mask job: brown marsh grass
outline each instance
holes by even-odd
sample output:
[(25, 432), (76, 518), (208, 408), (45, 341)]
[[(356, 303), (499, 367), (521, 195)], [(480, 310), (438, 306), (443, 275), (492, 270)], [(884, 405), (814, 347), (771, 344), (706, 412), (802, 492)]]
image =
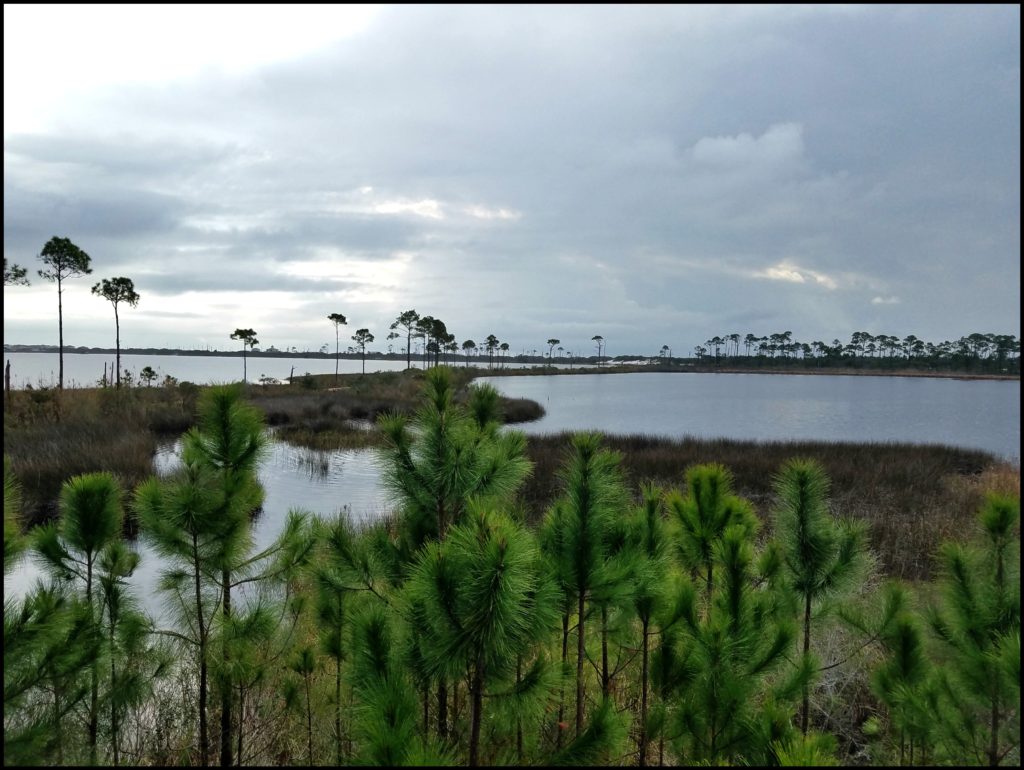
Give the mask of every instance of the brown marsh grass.
[(17, 391), (11, 393), (10, 408), (4, 419), (4, 452), (10, 458), (13, 472), (22, 485), (26, 518), (32, 524), (52, 516), (61, 484), (73, 475), (106, 470), (113, 473), (124, 489), (131, 489), (152, 473), (152, 459), (161, 437), (178, 435), (194, 423), (196, 391), (187, 386), (183, 388), (84, 389)]
[[(764, 525), (764, 534), (769, 534), (773, 501), (772, 480), (785, 460), (797, 456), (817, 459), (832, 479), (831, 504), (835, 515), (863, 520), (868, 523), (872, 547), (885, 575), (907, 579), (927, 579), (933, 574), (935, 549), (945, 540), (964, 538), (973, 528), (973, 519), (987, 491), (1019, 492), (1020, 469), (1002, 462), (984, 451), (945, 446), (885, 443), (793, 442), (750, 442), (721, 439), (666, 439), (644, 435), (606, 436), (604, 445), (623, 454), (623, 467), (631, 489), (636, 490), (641, 482), (650, 481), (665, 487), (682, 488), (685, 469), (697, 463), (719, 462), (733, 473), (735, 491), (752, 502)], [(560, 491), (556, 473), (566, 455), (570, 433), (529, 438), (529, 451), (535, 469), (523, 492), (527, 508), (536, 522)]]
[[(404, 371), (380, 372), (365, 375), (357, 374), (328, 375), (311, 375), (295, 376), (293, 385), (273, 385), (250, 388), (249, 401), (265, 412), (268, 425), (277, 426), (279, 438), (291, 443), (318, 449), (342, 449), (375, 446), (380, 443), (379, 433), (371, 427), (379, 415), (388, 412), (412, 415), (420, 405), (424, 375), (422, 370), (409, 369)], [(528, 399), (501, 397), (500, 404), (504, 421), (510, 424), (538, 419), (545, 413), (542, 405)], [(467, 386), (477, 373), (472, 370), (452, 369), (451, 373), (456, 390), (456, 400), (465, 400)]]

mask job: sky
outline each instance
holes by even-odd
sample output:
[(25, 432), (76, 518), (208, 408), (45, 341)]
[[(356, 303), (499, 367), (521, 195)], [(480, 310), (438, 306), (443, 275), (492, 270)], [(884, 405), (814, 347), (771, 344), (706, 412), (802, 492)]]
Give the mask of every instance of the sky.
[(391, 322), (405, 309), (440, 318), (460, 342), (495, 335), (515, 352), (546, 349), (549, 337), (578, 354), (594, 354), (593, 335), (605, 337), (607, 354), (655, 354), (666, 344), (679, 356), (715, 335), (790, 332), (798, 341), (848, 339), (855, 330), (939, 342), (976, 332), (1020, 335), (1020, 7), (1013, 6), (37, 6), (4, 4), (4, 255), (30, 271), (33, 285), (4, 288), (4, 343), (57, 344), (57, 287), (35, 276), (41, 248), (53, 236), (67, 237), (91, 256), (93, 273), (64, 283), (65, 345), (114, 346), (113, 308), (89, 289), (102, 278), (129, 276), (141, 298), (136, 308), (120, 307), (122, 347), (236, 348), (231, 331), (252, 327), (264, 348), (334, 349), (333, 312), (347, 316), (341, 342), (367, 327), (383, 351)]

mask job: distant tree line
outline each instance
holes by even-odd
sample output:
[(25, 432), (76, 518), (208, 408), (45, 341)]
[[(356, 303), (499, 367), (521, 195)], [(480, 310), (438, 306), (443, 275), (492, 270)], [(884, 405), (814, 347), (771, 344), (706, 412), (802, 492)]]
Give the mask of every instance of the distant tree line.
[(923, 340), (912, 334), (901, 339), (897, 336), (856, 331), (846, 345), (836, 338), (830, 343), (818, 340), (808, 343), (793, 339), (791, 330), (762, 336), (749, 333), (742, 337), (737, 333), (713, 337), (694, 347), (694, 355), (700, 361), (778, 366), (783, 365), (892, 369), (897, 368), (956, 370), (996, 373), (1020, 373), (1020, 342), (1015, 335), (973, 333), (952, 341), (934, 343)]

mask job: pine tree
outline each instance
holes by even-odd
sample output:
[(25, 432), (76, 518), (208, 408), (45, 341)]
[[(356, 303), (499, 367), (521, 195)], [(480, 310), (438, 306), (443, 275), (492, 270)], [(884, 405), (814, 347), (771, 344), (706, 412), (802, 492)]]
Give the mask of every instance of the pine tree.
[(28, 540), (21, 534), (18, 520), (21, 508), (21, 487), (13, 473), (9, 458), (4, 454), (3, 463), (4, 515), (4, 570), (5, 574), (11, 570), (22, 555), (29, 544)]
[(641, 489), (641, 503), (635, 510), (629, 525), (629, 546), (637, 560), (632, 576), (633, 590), (631, 597), (634, 612), (641, 625), (641, 695), (638, 743), (638, 765), (643, 767), (647, 766), (649, 735), (649, 696), (651, 676), (650, 645), (653, 637), (663, 637), (671, 631), (680, 618), (681, 609), (677, 600), (678, 582), (672, 579), (669, 546), (664, 509), (664, 492), (652, 485), (644, 485)]
[(379, 602), (365, 605), (351, 616), (352, 683), (358, 706), (355, 712), (354, 732), (361, 747), (356, 758), (357, 763), (390, 767), (406, 765), (441, 765), (454, 764), (450, 752), (434, 741), (416, 737), (417, 706), (413, 686), (401, 661), (401, 646), (391, 619)]
[(165, 674), (173, 662), (168, 652), (153, 642), (151, 625), (144, 615), (138, 611), (134, 598), (126, 589), (126, 581), (134, 572), (139, 562), (139, 555), (128, 548), (123, 541), (114, 541), (105, 548), (99, 559), (99, 580), (102, 593), (104, 628), (109, 659), (108, 705), (109, 709), (112, 762), (114, 766), (120, 765), (120, 727), (129, 711), (143, 704), (152, 693), (154, 681)]
[[(4, 675), (4, 764), (21, 765), (64, 762), (63, 752), (66, 715), (88, 694), (88, 687), (81, 678), (99, 654), (98, 639), (86, 605), (60, 585), (38, 585), (19, 601), (5, 596), (3, 657)], [(9, 460), (4, 456), (4, 574), (12, 570), (31, 542), (21, 534), (17, 521), (21, 504), (20, 487), (10, 470)]]
[(346, 520), (339, 517), (330, 523), (318, 518), (314, 524), (319, 540), (327, 545), (325, 562), (317, 566), (314, 572), (314, 579), (318, 637), (321, 651), (333, 660), (335, 669), (334, 715), (335, 761), (338, 766), (343, 765), (342, 702), (341, 698), (342, 684), (342, 663), (346, 656), (345, 643), (346, 599), (350, 591), (337, 571), (336, 561), (344, 558), (344, 553), (351, 538)]
[(979, 545), (946, 544), (941, 551), (943, 571), (940, 581), (940, 600), (929, 612), (930, 624), (939, 644), (939, 698), (932, 713), (942, 741), (955, 760), (996, 766), (1019, 747), (1020, 660), (1019, 497), (988, 495), (979, 516), (983, 537)]
[(771, 577), (755, 566), (751, 527), (741, 524), (729, 526), (713, 544), (709, 565), (717, 568), (720, 578), (714, 582), (709, 604), (702, 614), (693, 584), (682, 596), (682, 664), (687, 682), (682, 691), (676, 717), (677, 755), (687, 763), (707, 762), (711, 763), (743, 761), (754, 765), (773, 762), (772, 742), (788, 740), (791, 730), (787, 704), (794, 701), (813, 672), (803, 664), (789, 677), (774, 676), (794, 638), (794, 628), (789, 622), (778, 617), (772, 591), (759, 587)]
[[(807, 659), (811, 654), (812, 611), (823, 602), (841, 597), (858, 584), (867, 562), (864, 546), (864, 527), (834, 520), (828, 510), (829, 479), (821, 466), (813, 460), (793, 459), (784, 464), (774, 481), (776, 499), (774, 535), (781, 550), (783, 574), (790, 591), (799, 597), (802, 609), (802, 656)], [(802, 694), (801, 731), (804, 736), (808, 734), (810, 715), (810, 685), (808, 681)]]
[[(61, 580), (76, 584), (83, 592), (90, 619), (98, 635), (102, 604), (98, 583), (98, 561), (102, 550), (120, 536), (122, 518), (121, 489), (110, 473), (100, 472), (73, 477), (62, 485), (60, 500), (60, 523), (43, 526), (36, 533), (35, 549), (54, 576)], [(90, 687), (87, 724), (90, 763), (94, 765), (98, 762), (99, 693), (99, 669), (101, 661), (98, 656), (90, 665)]]
[(626, 510), (626, 495), (620, 468), (620, 456), (602, 448), (600, 436), (591, 432), (574, 435), (568, 459), (560, 474), (565, 490), (562, 500), (548, 516), (559, 516), (558, 521), (551, 521), (545, 526), (550, 530), (546, 537), (554, 561), (563, 565), (562, 583), (573, 600), (577, 621), (576, 692), (575, 732), (577, 739), (583, 731), (585, 696), (584, 670), (587, 604), (594, 594), (619, 582), (627, 572), (609, 553), (609, 533), (615, 515)]
[(572, 584), (572, 571), (569, 561), (563, 558), (568, 548), (567, 539), (568, 535), (567, 504), (565, 500), (557, 500), (550, 508), (541, 525), (538, 535), (539, 544), (546, 558), (558, 592), (561, 623), (561, 663), (558, 710), (555, 728), (555, 747), (561, 749), (565, 731), (568, 725), (565, 721), (565, 683), (572, 675), (568, 660), (568, 651), (571, 615), (575, 605)]
[[(448, 529), (460, 522), (471, 499), (507, 499), (518, 489), (529, 472), (530, 464), (525, 455), (525, 436), (517, 431), (497, 432), (496, 398), (491, 387), (471, 388), (468, 410), (455, 403), (450, 371), (441, 365), (426, 372), (423, 403), (412, 420), (393, 414), (383, 415), (377, 420), (385, 438), (385, 447), (381, 454), (383, 465), (383, 481), (397, 502), (400, 518), (401, 539), (398, 560), (407, 570), (425, 544), (446, 539)], [(448, 729), (448, 683), (443, 679), (437, 682), (437, 720), (439, 737), (446, 738)]]
[[(255, 408), (242, 402), (239, 386), (221, 386), (212, 388), (203, 395), (199, 405), (199, 425), (186, 434), (183, 447), (183, 458), (186, 463), (195, 463), (213, 474), (219, 486), (218, 509), (215, 514), (233, 522), (230, 531), (236, 540), (223, 549), (224, 560), (221, 565), (221, 612), (225, 621), (230, 621), (232, 610), (232, 573), (242, 565), (251, 545), (248, 517), (263, 501), (263, 491), (255, 476), (255, 469), (266, 445), (262, 414)], [(233, 689), (228, 681), (221, 681), (220, 686), (221, 694), (220, 761), (223, 766), (233, 765), (232, 727)], [(230, 672), (230, 645), (224, 644), (222, 649), (221, 671)]]
[(708, 608), (714, 589), (714, 553), (727, 528), (736, 525), (743, 527), (745, 531), (752, 532), (758, 523), (748, 502), (731, 493), (732, 475), (723, 465), (711, 463), (688, 468), (685, 477), (687, 492), (685, 497), (674, 491), (667, 496), (666, 505), (673, 523), (672, 531), (681, 563), (695, 579), (698, 574), (705, 577), (704, 605)]
[(934, 670), (927, 655), (924, 630), (910, 607), (909, 593), (897, 583), (889, 583), (883, 589), (883, 616), (885, 620), (876, 635), (882, 645), (884, 658), (871, 674), (872, 690), (886, 708), (898, 748), (900, 766), (906, 763), (909, 742), (909, 764), (915, 764), (915, 747), (922, 765), (927, 762), (927, 751), (932, 742), (932, 723), (927, 714), (927, 703), (934, 697), (933, 680)]
[[(286, 656), (292, 652), (304, 601), (300, 599), (290, 600), (288, 591), (280, 600), (267, 599), (262, 593), (256, 602), (240, 608), (220, 630), (225, 642), (231, 649), (230, 659), (231, 670), (223, 677), (232, 684), (237, 696), (238, 724), (235, 737), (235, 756), (239, 765), (244, 764), (245, 741), (249, 734), (260, 732), (257, 726), (248, 724), (247, 716), (259, 712), (259, 702), (250, 712), (246, 711), (250, 693), (271, 678)], [(220, 662), (215, 659), (213, 669)]]
[(199, 675), (197, 687), (198, 752), (200, 765), (208, 766), (210, 752), (208, 722), (210, 648), (214, 617), (220, 598), (215, 581), (210, 576), (223, 564), (238, 558), (232, 552), (240, 538), (238, 530), (246, 525), (239, 517), (221, 516), (223, 490), (210, 472), (192, 462), (184, 465), (174, 477), (163, 480), (152, 478), (138, 487), (135, 497), (135, 509), (139, 517), (141, 534), (171, 565), (162, 574), (161, 589), (174, 596), (169, 606), (182, 610), (178, 613), (180, 631), (168, 632), (195, 651)]
[(406, 591), (406, 604), (424, 608), (424, 656), (428, 669), (439, 678), (452, 680), (468, 668), (470, 672), (470, 729), (468, 760), (470, 767), (481, 764), (480, 745), (485, 690), (512, 677), (517, 659), (528, 654), (553, 624), (555, 601), (553, 587), (546, 581), (543, 560), (534, 538), (528, 532), (505, 517), (482, 506), (475, 509), (463, 524), (451, 529), (445, 542), (428, 546), (410, 578)]

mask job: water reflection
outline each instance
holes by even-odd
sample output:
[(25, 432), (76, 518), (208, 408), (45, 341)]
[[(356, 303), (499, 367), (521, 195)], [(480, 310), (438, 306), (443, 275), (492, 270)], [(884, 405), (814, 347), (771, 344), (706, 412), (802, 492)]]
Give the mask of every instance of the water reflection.
[[(389, 513), (388, 494), (379, 482), (380, 475), (373, 450), (340, 450), (327, 452), (293, 446), (273, 439), (256, 473), (265, 491), (264, 503), (252, 518), (253, 554), (272, 544), (282, 530), (289, 510), (296, 509), (324, 516), (342, 516), (357, 524), (370, 522)], [(131, 545), (141, 557), (139, 566), (128, 584), (143, 607), (159, 619), (166, 618), (164, 603), (166, 595), (158, 591), (161, 571), (167, 566), (161, 557), (140, 537)], [(34, 583), (46, 574), (30, 554), (21, 561), (17, 569), (4, 577), (4, 598), (24, 596)], [(160, 445), (153, 461), (154, 472), (159, 476), (168, 476), (181, 466), (181, 440)]]
[(680, 438), (687, 436), (763, 441), (803, 440), (940, 444), (982, 449), (1020, 463), (1020, 381), (973, 381), (938, 378), (867, 376), (682, 373), (631, 373), (575, 376), (493, 377), (486, 380), (506, 396), (534, 399), (545, 407), (546, 415), (537, 421), (513, 426), (529, 435), (587, 429), (616, 434), (642, 433)]
[(329, 454), (311, 449), (303, 449), (295, 456), (297, 467), (301, 470), (305, 472), (311, 480), (325, 481), (330, 475), (331, 471), (331, 459)]

